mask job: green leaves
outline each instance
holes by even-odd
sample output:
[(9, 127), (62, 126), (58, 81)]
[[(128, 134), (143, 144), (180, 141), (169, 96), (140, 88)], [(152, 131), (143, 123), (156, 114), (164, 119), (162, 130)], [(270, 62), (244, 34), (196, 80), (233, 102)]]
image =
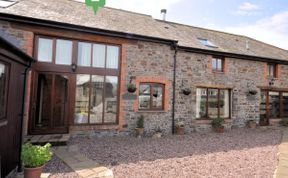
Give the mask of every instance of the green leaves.
[(88, 6), (91, 6), (93, 8), (95, 15), (99, 7), (104, 7), (104, 6), (106, 2), (106, 0), (97, 0), (99, 1), (91, 0), (85, 0), (85, 4)]
[(35, 145), (29, 143), (27, 144), (22, 145), (22, 152), (21, 156), (23, 163), (25, 167), (32, 168), (39, 167), (43, 165), (50, 160), (53, 154), (51, 151), (51, 144), (49, 143), (43, 146)]

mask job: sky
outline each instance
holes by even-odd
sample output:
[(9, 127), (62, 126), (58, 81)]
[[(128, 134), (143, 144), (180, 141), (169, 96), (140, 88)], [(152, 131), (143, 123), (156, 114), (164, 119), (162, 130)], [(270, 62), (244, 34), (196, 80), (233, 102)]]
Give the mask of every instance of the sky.
[(165, 8), (168, 12), (167, 13), (166, 20), (184, 24), (218, 30), (236, 34), (244, 35), (279, 47), (288, 50), (288, 0), (106, 0), (106, 6), (151, 15), (155, 18), (162, 19), (162, 15), (160, 14), (160, 10)]

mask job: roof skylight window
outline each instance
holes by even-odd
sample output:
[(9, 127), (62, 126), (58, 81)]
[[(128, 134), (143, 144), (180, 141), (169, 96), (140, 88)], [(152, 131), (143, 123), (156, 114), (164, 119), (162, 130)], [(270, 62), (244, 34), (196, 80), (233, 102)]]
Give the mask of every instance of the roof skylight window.
[(199, 38), (198, 39), (202, 45), (213, 48), (219, 48), (217, 46), (207, 39)]
[(16, 2), (17, 4), (17, 0), (0, 0), (0, 7), (2, 8), (6, 8), (15, 4)]

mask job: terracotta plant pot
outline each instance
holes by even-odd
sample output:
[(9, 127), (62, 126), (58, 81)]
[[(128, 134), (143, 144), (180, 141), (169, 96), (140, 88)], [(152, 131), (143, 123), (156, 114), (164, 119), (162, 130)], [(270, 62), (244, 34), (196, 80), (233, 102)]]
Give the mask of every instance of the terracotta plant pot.
[(136, 132), (137, 137), (138, 136), (142, 136), (144, 133), (144, 128), (136, 128), (135, 130)]
[(41, 175), (44, 165), (43, 166), (34, 168), (28, 168), (24, 167), (24, 178), (40, 178), (41, 176)]
[(214, 129), (216, 133), (224, 133), (225, 127), (223, 126), (219, 126), (221, 127), (215, 127)]
[(184, 127), (176, 127), (176, 134), (179, 135), (184, 135)]
[(249, 129), (250, 128), (255, 129), (257, 127), (257, 123), (254, 121), (248, 121), (247, 125)]

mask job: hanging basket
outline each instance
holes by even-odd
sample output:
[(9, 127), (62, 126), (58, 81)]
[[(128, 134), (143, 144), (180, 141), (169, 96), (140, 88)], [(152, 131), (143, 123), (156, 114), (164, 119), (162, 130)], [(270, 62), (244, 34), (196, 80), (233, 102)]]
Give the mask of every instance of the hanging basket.
[(191, 93), (191, 89), (187, 88), (186, 88), (182, 90), (182, 93), (185, 95), (190, 95)]
[(255, 95), (259, 92), (256, 90), (250, 90), (247, 92), (251, 95)]
[(131, 83), (127, 84), (127, 91), (130, 93), (134, 93), (137, 89), (135, 84)]

